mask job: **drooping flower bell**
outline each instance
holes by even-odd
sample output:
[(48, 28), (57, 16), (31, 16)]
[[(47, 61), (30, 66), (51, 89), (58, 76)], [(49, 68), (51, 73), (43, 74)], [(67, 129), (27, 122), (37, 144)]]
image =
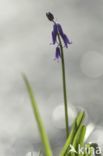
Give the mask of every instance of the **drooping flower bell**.
[(52, 36), (52, 40), (54, 45), (57, 41), (57, 39), (58, 33), (62, 39), (64, 44), (67, 49), (68, 47), (68, 45), (71, 44), (72, 44), (72, 43), (67, 36), (63, 31), (63, 30), (60, 24), (56, 23), (54, 23), (53, 27)]
[(57, 59), (58, 60), (61, 56), (60, 49), (61, 48), (57, 46), (56, 48), (55, 55), (55, 59)]
[(54, 45), (57, 41), (57, 36), (58, 32), (57, 25), (55, 23), (53, 26), (52, 37), (52, 41)]

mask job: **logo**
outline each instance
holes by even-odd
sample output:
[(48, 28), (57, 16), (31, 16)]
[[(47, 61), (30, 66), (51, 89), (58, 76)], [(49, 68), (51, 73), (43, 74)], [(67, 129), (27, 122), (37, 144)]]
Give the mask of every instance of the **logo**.
[(95, 155), (102, 154), (102, 150), (101, 147), (100, 147), (96, 144), (86, 145), (83, 147), (81, 147), (80, 143), (76, 149), (75, 148), (74, 146), (70, 144), (69, 148), (68, 149), (68, 153), (73, 153), (85, 155), (83, 154), (91, 154), (92, 152), (93, 155), (97, 154)]
[(77, 152), (74, 147), (70, 144), (69, 154), (70, 153), (77, 153)]

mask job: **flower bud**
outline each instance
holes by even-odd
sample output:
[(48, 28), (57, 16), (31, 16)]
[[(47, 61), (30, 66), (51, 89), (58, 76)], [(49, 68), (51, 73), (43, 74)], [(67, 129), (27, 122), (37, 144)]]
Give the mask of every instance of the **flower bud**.
[(48, 12), (47, 14), (46, 12), (46, 15), (48, 19), (48, 20), (53, 21), (54, 19), (54, 17), (52, 13)]

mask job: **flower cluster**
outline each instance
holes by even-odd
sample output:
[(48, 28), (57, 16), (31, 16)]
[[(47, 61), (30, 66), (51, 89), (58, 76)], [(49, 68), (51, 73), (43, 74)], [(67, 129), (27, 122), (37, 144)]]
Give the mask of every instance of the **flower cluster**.
[(53, 44), (57, 44), (55, 55), (55, 58), (58, 59), (61, 57), (60, 40), (58, 44), (58, 38), (59, 36), (61, 40), (62, 39), (63, 42), (65, 47), (68, 48), (68, 45), (71, 44), (72, 44), (72, 43), (67, 36), (63, 31), (62, 27), (58, 22), (57, 24), (54, 20), (54, 18), (53, 13), (52, 15), (49, 11), (47, 14), (46, 12), (46, 15), (49, 20), (53, 22), (53, 27), (52, 36), (52, 40)]

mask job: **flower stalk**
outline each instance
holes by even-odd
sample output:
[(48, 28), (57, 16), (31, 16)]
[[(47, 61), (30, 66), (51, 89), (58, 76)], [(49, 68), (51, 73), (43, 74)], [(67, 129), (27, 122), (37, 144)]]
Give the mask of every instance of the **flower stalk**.
[(67, 97), (66, 81), (65, 67), (64, 53), (62, 44), (61, 39), (59, 33), (58, 34), (58, 39), (60, 47), (61, 53), (61, 58), (62, 72), (63, 88), (64, 103), (65, 117), (66, 131), (66, 136), (68, 139), (69, 131), (69, 124), (68, 111)]

